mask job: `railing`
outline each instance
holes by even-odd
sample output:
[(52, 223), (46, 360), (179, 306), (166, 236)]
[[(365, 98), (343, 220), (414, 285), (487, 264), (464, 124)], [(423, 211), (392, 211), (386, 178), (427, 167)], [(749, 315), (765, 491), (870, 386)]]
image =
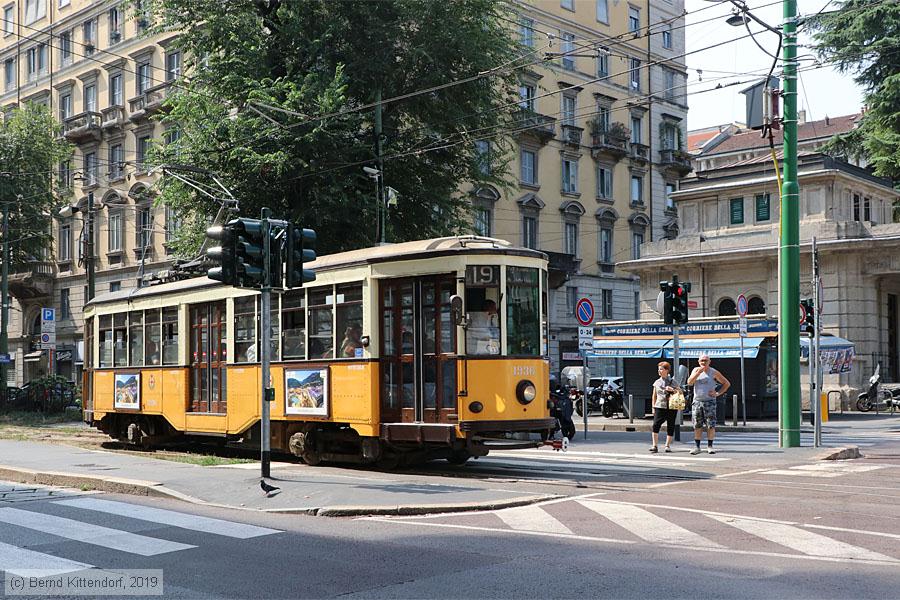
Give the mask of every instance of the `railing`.
[(541, 136), (547, 136), (552, 137), (555, 133), (555, 118), (543, 115), (539, 113), (526, 109), (520, 109), (516, 122), (516, 128), (519, 133), (529, 133)]
[(643, 144), (631, 142), (630, 146), (631, 154), (630, 153), (631, 158), (644, 161), (648, 161), (649, 153), (649, 146)]
[(172, 81), (167, 81), (152, 87), (148, 88), (141, 94), (129, 100), (129, 106), (132, 119), (144, 117), (147, 114), (158, 109), (167, 98), (172, 85)]
[(674, 149), (662, 149), (659, 151), (660, 157), (660, 164), (667, 166), (671, 166), (688, 171), (692, 170), (692, 167), (690, 155), (680, 150)]
[(55, 275), (54, 263), (47, 261), (31, 261), (28, 264), (14, 270), (12, 274), (38, 275), (51, 277)]
[(610, 132), (604, 131), (600, 131), (592, 134), (592, 148), (595, 150), (606, 151), (614, 155), (623, 156), (627, 153), (626, 140), (618, 136), (614, 136)]
[(64, 121), (63, 133), (65, 136), (78, 137), (79, 135), (90, 134), (92, 129), (99, 129), (102, 121), (102, 117), (101, 113), (95, 112), (84, 112), (69, 118)]
[(125, 114), (124, 107), (118, 105), (114, 105), (106, 108), (101, 111), (102, 117), (102, 127), (106, 128), (120, 126), (125, 122)]
[(570, 145), (576, 146), (580, 146), (583, 132), (583, 128), (565, 123), (561, 125), (561, 130), (564, 142)]

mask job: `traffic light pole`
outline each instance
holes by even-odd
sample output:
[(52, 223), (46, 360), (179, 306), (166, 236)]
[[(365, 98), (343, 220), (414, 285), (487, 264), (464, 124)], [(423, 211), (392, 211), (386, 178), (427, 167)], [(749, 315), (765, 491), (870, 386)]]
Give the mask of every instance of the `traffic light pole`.
[(815, 378), (814, 382), (815, 394), (814, 447), (821, 447), (822, 442), (821, 437), (822, 432), (821, 428), (823, 419), (822, 394), (822, 387), (823, 381), (820, 354), (820, 328), (822, 314), (820, 310), (821, 300), (819, 293), (819, 268), (817, 244), (816, 237), (812, 237), (812, 246), (813, 286), (814, 284), (813, 303), (815, 312), (814, 329), (814, 346), (809, 349), (815, 353)]
[[(673, 340), (673, 362), (674, 366), (673, 370), (673, 374), (677, 377), (680, 364), (679, 324), (672, 324)], [(683, 419), (683, 410), (679, 410), (676, 416), (674, 432), (673, 439), (679, 442), (681, 441), (681, 426)]]
[(270, 239), (270, 224), (269, 220), (270, 212), (268, 208), (263, 208), (261, 214), (263, 249), (263, 265), (264, 273), (261, 291), (260, 326), (259, 353), (261, 360), (261, 425), (260, 429), (261, 441), (261, 476), (265, 478), (270, 477), (270, 442), (271, 438), (270, 427), (270, 377), (271, 345), (271, 281), (272, 277), (270, 259), (271, 248)]

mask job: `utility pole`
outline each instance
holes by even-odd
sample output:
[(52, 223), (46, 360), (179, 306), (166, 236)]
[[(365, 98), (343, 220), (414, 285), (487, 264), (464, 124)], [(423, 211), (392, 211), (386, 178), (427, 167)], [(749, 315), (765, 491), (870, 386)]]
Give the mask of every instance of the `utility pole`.
[(270, 477), (270, 399), (270, 390), (269, 386), (270, 378), (271, 344), (271, 284), (272, 278), (270, 257), (271, 253), (270, 226), (269, 218), (270, 212), (268, 208), (263, 208), (261, 212), (263, 251), (263, 283), (261, 291), (259, 355), (261, 360), (261, 475), (265, 478)]
[(85, 215), (86, 223), (87, 235), (85, 257), (85, 262), (87, 282), (87, 297), (86, 301), (91, 301), (95, 296), (95, 268), (94, 255), (95, 251), (94, 244), (94, 192), (89, 190), (87, 200), (87, 210)]
[[(0, 308), (0, 354), (8, 354), (8, 340), (9, 310), (10, 306), (8, 284), (8, 269), (10, 254), (8, 219), (8, 215), (10, 208), (10, 202), (3, 202), (2, 234), (3, 240), (1, 277), (0, 286), (0, 296), (2, 296), (2, 308)], [(0, 365), (0, 385), (5, 392), (7, 385), (7, 373), (8, 367), (7, 363), (3, 362)]]
[(814, 422), (814, 447), (821, 447), (821, 427), (823, 419), (823, 409), (821, 401), (822, 393), (822, 374), (820, 354), (821, 309), (822, 299), (819, 292), (820, 278), (817, 242), (816, 237), (812, 237), (812, 252), (813, 284), (814, 288), (813, 301), (815, 316), (812, 342), (810, 347), (811, 357), (813, 352), (815, 357), (814, 366), (814, 382), (815, 396), (811, 399), (815, 403)]
[(797, 73), (796, 0), (783, 0), (783, 71), (784, 83), (783, 152), (784, 156), (781, 216), (779, 239), (779, 404), (780, 408), (779, 443), (780, 447), (798, 447), (800, 443), (800, 385), (799, 324), (797, 316), (799, 304), (799, 188), (797, 166)]
[(380, 85), (376, 88), (375, 97), (376, 104), (375, 109), (374, 127), (376, 156), (378, 165), (377, 192), (377, 209), (376, 214), (379, 221), (379, 241), (382, 246), (386, 243), (386, 218), (387, 208), (385, 205), (383, 161), (382, 152), (382, 137), (383, 133), (382, 120), (382, 89)]

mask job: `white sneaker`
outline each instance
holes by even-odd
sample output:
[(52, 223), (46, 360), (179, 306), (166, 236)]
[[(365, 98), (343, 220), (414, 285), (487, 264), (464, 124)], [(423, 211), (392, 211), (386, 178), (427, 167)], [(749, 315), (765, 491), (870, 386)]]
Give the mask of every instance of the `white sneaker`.
[(693, 455), (698, 455), (700, 452), (700, 448), (696, 448), (696, 447), (690, 451), (690, 454)]
[(716, 452), (716, 450), (712, 447), (708, 447), (707, 449), (707, 453), (710, 454), (715, 454)]

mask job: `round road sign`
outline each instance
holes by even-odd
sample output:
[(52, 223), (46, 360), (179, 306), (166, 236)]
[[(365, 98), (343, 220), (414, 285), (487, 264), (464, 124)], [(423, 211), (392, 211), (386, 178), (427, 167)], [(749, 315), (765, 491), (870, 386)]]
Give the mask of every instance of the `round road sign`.
[(581, 298), (577, 303), (575, 312), (576, 318), (581, 325), (586, 326), (593, 324), (594, 314), (594, 307), (590, 300), (586, 298)]
[(748, 303), (746, 297), (742, 294), (738, 296), (736, 306), (738, 315), (741, 317), (746, 317), (748, 310)]
[(801, 304), (799, 305), (800, 311), (800, 322), (799, 320), (800, 325), (801, 325), (805, 324), (806, 320), (806, 310), (805, 305)]

